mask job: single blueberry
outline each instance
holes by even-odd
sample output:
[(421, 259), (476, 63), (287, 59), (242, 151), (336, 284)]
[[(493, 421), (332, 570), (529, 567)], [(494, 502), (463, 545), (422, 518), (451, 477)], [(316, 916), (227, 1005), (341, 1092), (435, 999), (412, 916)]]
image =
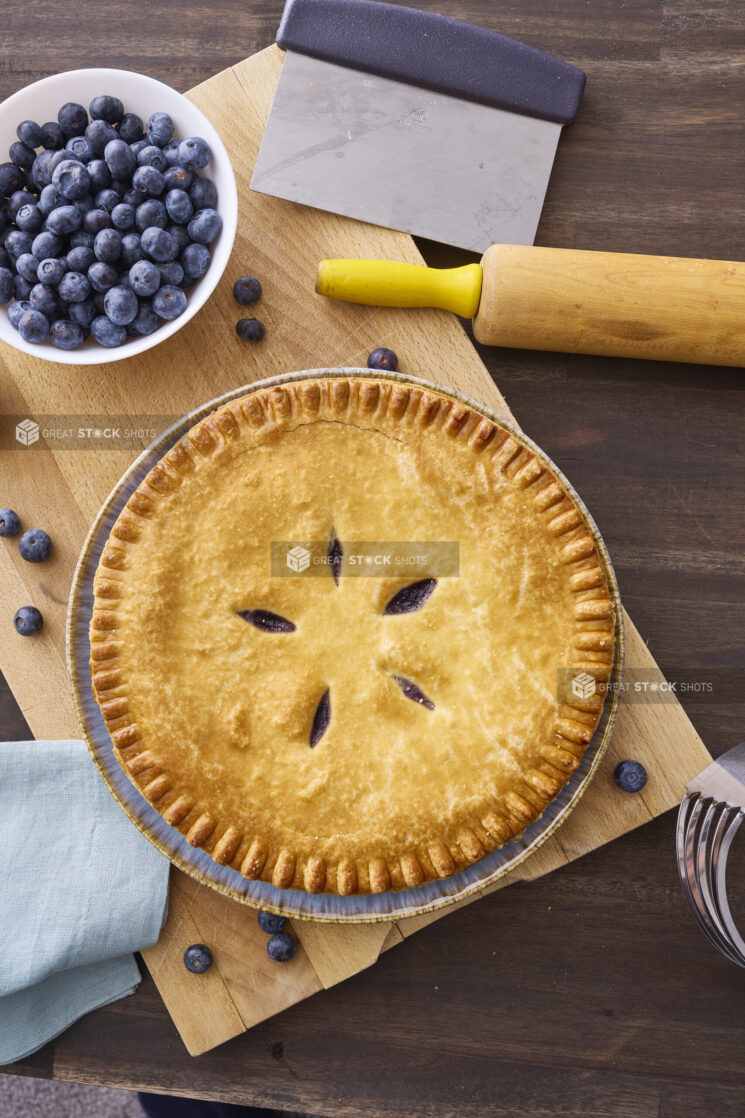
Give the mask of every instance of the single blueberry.
[[(49, 321), (46, 315), (37, 310), (32, 310), (20, 315), (18, 322), (18, 332), (24, 342), (31, 342), (37, 345), (47, 340), (49, 333)], [(22, 557), (26, 559), (27, 555)]]
[(161, 274), (157, 266), (150, 261), (144, 259), (135, 263), (128, 272), (133, 292), (138, 296), (148, 297), (154, 294), (161, 285)]
[(13, 192), (8, 199), (5, 208), (5, 215), (10, 223), (15, 222), (18, 214), (24, 205), (31, 204), (35, 204), (37, 200), (34, 194), (29, 191), (24, 189)]
[(183, 268), (185, 276), (194, 280), (201, 278), (208, 271), (211, 261), (210, 251), (202, 244), (188, 244), (180, 256), (180, 262)]
[(38, 272), (39, 260), (30, 253), (24, 253), (16, 259), (16, 272), (25, 279), (33, 284), (37, 282), (38, 278)]
[(164, 112), (155, 112), (149, 118), (147, 124), (146, 134), (149, 144), (162, 148), (166, 146), (172, 139), (174, 130), (173, 122), (170, 116)]
[(57, 304), (57, 296), (54, 289), (44, 284), (36, 282), (32, 287), (28, 297), (33, 310), (39, 312), (46, 317), (50, 317), (56, 308)]
[(14, 616), (14, 625), (17, 632), (23, 636), (29, 636), (38, 633), (43, 628), (43, 617), (40, 611), (36, 607), (30, 606), (19, 607)]
[(141, 301), (137, 315), (128, 328), (133, 333), (141, 336), (145, 336), (154, 332), (161, 325), (162, 319), (153, 311), (151, 303)]
[(143, 249), (147, 256), (157, 262), (164, 262), (172, 260), (177, 252), (177, 245), (173, 237), (163, 229), (155, 226), (144, 229), (141, 240)]
[(200, 137), (191, 137), (181, 141), (179, 148), (179, 164), (186, 169), (191, 171), (200, 170), (207, 166), (212, 157), (212, 152), (207, 143)]
[(78, 160), (73, 158), (63, 160), (55, 167), (52, 177), (52, 182), (67, 201), (75, 201), (84, 197), (90, 190), (90, 177), (86, 166)]
[(23, 171), (12, 162), (7, 162), (0, 165), (0, 198), (6, 198), (16, 191), (22, 189), (25, 185), (25, 176)]
[(39, 282), (52, 286), (57, 286), (63, 278), (67, 269), (67, 260), (58, 258), (46, 258), (39, 262), (37, 269), (37, 278)]
[(35, 121), (29, 120), (25, 120), (18, 125), (16, 132), (19, 139), (30, 147), (35, 149), (43, 145), (43, 135), (41, 127)]
[(110, 212), (105, 209), (96, 207), (83, 216), (83, 229), (93, 234), (94, 236), (103, 230), (111, 227), (113, 210)]
[(168, 165), (171, 166), (178, 164), (178, 150), (180, 142), (179, 140), (172, 140), (163, 148)]
[(119, 279), (119, 274), (111, 264), (97, 260), (88, 268), (87, 277), (94, 292), (100, 293), (104, 293), (116, 284)]
[(167, 230), (174, 238), (177, 244), (177, 250), (179, 254), (185, 249), (190, 242), (187, 230), (185, 226), (172, 223), (167, 226)]
[(32, 186), (39, 191), (51, 183), (51, 170), (49, 170), (49, 165), (52, 157), (55, 153), (50, 150), (45, 150), (37, 155), (30, 173), (30, 178)]
[(46, 220), (48, 230), (57, 235), (62, 235), (74, 232), (80, 228), (84, 217), (75, 206), (69, 204), (58, 207), (51, 211)]
[(94, 153), (98, 157), (103, 156), (107, 144), (112, 141), (118, 138), (116, 130), (108, 123), (102, 120), (94, 120), (87, 127), (85, 131), (85, 135), (89, 142)]
[(164, 188), (167, 192), (172, 189), (179, 189), (184, 191), (188, 191), (193, 181), (193, 176), (189, 171), (177, 165), (170, 165), (164, 172)]
[(135, 211), (132, 205), (122, 202), (113, 208), (111, 212), (111, 222), (115, 228), (122, 232), (133, 228), (135, 221)]
[(184, 278), (184, 273), (183, 268), (179, 262), (174, 260), (164, 263), (160, 263), (157, 265), (160, 275), (162, 284), (174, 285), (178, 286), (181, 285)]
[(205, 972), (212, 966), (213, 960), (212, 954), (209, 948), (203, 944), (192, 944), (185, 950), (183, 958), (186, 969), (193, 974), (201, 974)]
[(63, 251), (63, 244), (61, 239), (54, 234), (48, 231), (43, 231), (36, 236), (32, 241), (31, 250), (32, 254), (41, 260), (47, 258), (60, 256)]
[(118, 260), (121, 254), (121, 246), (122, 238), (120, 233), (116, 229), (105, 228), (96, 235), (93, 248), (95, 254), (98, 260), (110, 264)]
[(645, 768), (640, 762), (632, 760), (622, 760), (615, 768), (613, 774), (614, 781), (623, 790), (630, 793), (639, 792), (647, 783), (647, 773)]
[(65, 150), (69, 152), (73, 158), (86, 165), (94, 159), (94, 152), (89, 140), (84, 136), (77, 136), (72, 138), (67, 142)]
[(103, 209), (111, 213), (115, 207), (121, 203), (121, 198), (119, 194), (110, 188), (104, 188), (95, 195), (94, 200), (96, 208)]
[(27, 300), (20, 300), (16, 299), (8, 308), (8, 319), (11, 325), (16, 329), (23, 314), (32, 309), (30, 302)]
[(154, 166), (148, 164), (137, 167), (132, 177), (132, 186), (140, 199), (154, 198), (161, 194), (164, 188), (164, 178), (162, 173)]
[(384, 347), (377, 347), (368, 355), (367, 368), (391, 371), (397, 371), (398, 359), (394, 351)]
[(64, 148), (66, 140), (65, 135), (57, 121), (45, 122), (41, 127), (42, 137), (42, 145), (44, 149), (52, 151)]
[(216, 188), (211, 180), (204, 178), (195, 178), (189, 190), (189, 194), (196, 211), (208, 208), (215, 208), (217, 201), (217, 192)]
[(165, 229), (168, 224), (168, 215), (164, 204), (158, 199), (150, 198), (138, 205), (136, 211), (136, 228), (141, 234), (146, 228), (155, 227)]
[(86, 272), (95, 259), (95, 255), (91, 249), (84, 246), (80, 246), (70, 249), (65, 259), (66, 269), (72, 272), (88, 273)]
[(9, 151), (9, 155), (11, 162), (24, 171), (29, 171), (33, 165), (36, 157), (35, 151), (27, 145), (19, 140), (10, 145)]
[(28, 300), (31, 291), (34, 285), (29, 281), (18, 275), (14, 276), (14, 295), (16, 300), (20, 301), (24, 301)]
[(122, 242), (121, 263), (126, 267), (130, 267), (139, 260), (144, 259), (144, 252), (142, 248), (140, 234), (133, 232), (123, 234)]
[(94, 318), (91, 324), (91, 335), (98, 343), (108, 348), (113, 348), (123, 344), (127, 336), (125, 327), (115, 324), (104, 314)]
[(117, 138), (109, 141), (104, 150), (104, 157), (114, 179), (127, 180), (127, 186), (137, 165), (136, 159), (127, 143), (121, 139)]
[(131, 145), (142, 140), (144, 135), (144, 127), (142, 119), (136, 114), (132, 113), (125, 113), (121, 119), (118, 130), (120, 138), (124, 140)]
[(169, 216), (172, 222), (183, 224), (187, 223), (193, 215), (193, 206), (188, 194), (182, 189), (171, 189), (165, 196), (164, 203)]
[(255, 304), (260, 298), (262, 294), (262, 287), (260, 282), (256, 277), (246, 275), (238, 278), (233, 285), (233, 294), (234, 298), (238, 304), (246, 306)]
[(56, 186), (49, 184), (42, 189), (39, 198), (38, 207), (43, 216), (47, 216), (53, 210), (64, 204), (64, 199)]
[(47, 559), (52, 545), (51, 540), (47, 533), (40, 529), (30, 529), (23, 533), (18, 544), (20, 556), (25, 560), (34, 563), (39, 563)]
[(188, 233), (193, 242), (208, 245), (215, 239), (222, 229), (222, 219), (216, 210), (209, 207), (196, 212), (188, 224)]
[[(84, 302), (90, 295), (91, 286), (88, 277), (80, 272), (70, 271), (64, 275), (57, 289), (60, 299), (70, 304)], [(33, 297), (31, 300), (33, 305)]]
[(287, 921), (285, 917), (262, 910), (258, 911), (258, 923), (261, 930), (270, 935), (283, 931)]
[(267, 943), (267, 952), (269, 956), (273, 961), (282, 962), (290, 961), (295, 955), (297, 948), (297, 944), (295, 939), (290, 933), (284, 932), (279, 932), (272, 935)]
[(152, 166), (161, 172), (165, 171), (168, 165), (164, 152), (161, 148), (151, 144), (146, 144), (137, 152), (137, 159), (138, 165), (143, 166), (148, 165)]
[(165, 320), (173, 320), (183, 313), (187, 305), (186, 296), (181, 288), (171, 285), (163, 285), (153, 297), (152, 304), (153, 309), (158, 316)]
[(10, 302), (14, 295), (13, 282), (14, 278), (11, 270), (6, 267), (0, 267), (0, 305), (5, 306)]
[(104, 159), (100, 158), (94, 158), (87, 164), (91, 185), (91, 190), (94, 195), (110, 186), (112, 179), (110, 170)]
[(4, 247), (8, 253), (12, 258), (16, 259), (24, 253), (32, 251), (34, 240), (29, 234), (15, 229), (9, 229), (5, 234), (3, 238)]
[(82, 327), (70, 320), (61, 319), (54, 322), (50, 328), (49, 337), (52, 344), (63, 350), (74, 350), (80, 347), (86, 338)]
[(65, 137), (71, 137), (83, 134), (88, 124), (88, 114), (86, 110), (82, 105), (72, 102), (68, 102), (60, 108), (57, 119), (61, 129)]
[(124, 107), (122, 102), (119, 98), (109, 95), (101, 95), (94, 98), (90, 103), (89, 107), (90, 115), (92, 120), (103, 120), (112, 125), (122, 121), (124, 114)]
[(34, 235), (39, 232), (43, 223), (44, 217), (36, 203), (22, 205), (16, 216), (16, 224), (19, 229), (23, 231)]
[(89, 328), (93, 320), (96, 316), (96, 309), (92, 299), (88, 298), (78, 303), (71, 303), (68, 310), (70, 321), (84, 329)]
[(138, 302), (135, 292), (120, 284), (111, 288), (105, 293), (104, 304), (104, 310), (107, 317), (116, 325), (125, 326), (135, 319), (138, 309)]
[(20, 519), (16, 513), (10, 509), (0, 509), (0, 537), (11, 537), (17, 534), (20, 529), (21, 524)]
[(265, 335), (265, 327), (258, 319), (252, 318), (243, 318), (236, 323), (236, 334), (241, 340), (255, 342), (262, 340)]

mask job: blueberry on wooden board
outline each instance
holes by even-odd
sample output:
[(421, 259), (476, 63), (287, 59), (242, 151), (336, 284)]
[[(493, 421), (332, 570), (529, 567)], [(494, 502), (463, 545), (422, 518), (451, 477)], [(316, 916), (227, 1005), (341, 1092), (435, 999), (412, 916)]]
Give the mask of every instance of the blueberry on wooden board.
[(262, 292), (262, 286), (259, 280), (253, 276), (246, 275), (238, 278), (233, 285), (233, 296), (238, 304), (245, 306), (253, 305), (260, 299)]
[(51, 540), (47, 533), (40, 529), (30, 529), (23, 533), (19, 541), (19, 552), (22, 558), (30, 562), (39, 563), (47, 559), (51, 549)]
[(41, 631), (43, 624), (43, 618), (41, 613), (36, 607), (30, 606), (25, 606), (18, 609), (14, 616), (14, 625), (17, 632), (23, 636), (30, 636)]
[(194, 974), (200, 974), (204, 973), (212, 966), (213, 960), (212, 954), (209, 948), (203, 944), (193, 944), (186, 948), (183, 956), (184, 964), (187, 970)]
[(272, 935), (267, 944), (267, 952), (269, 956), (273, 961), (282, 962), (290, 961), (295, 955), (297, 948), (297, 944), (295, 938), (290, 934), (286, 932), (279, 932)]
[(258, 923), (261, 930), (270, 935), (282, 932), (286, 924), (286, 918), (282, 916), (261, 909), (258, 914)]
[(617, 765), (613, 774), (614, 781), (623, 790), (630, 793), (640, 792), (647, 782), (647, 771), (640, 762), (632, 760), (624, 760)]
[(20, 519), (13, 509), (6, 508), (0, 510), (0, 537), (11, 537), (17, 534), (20, 529), (21, 524)]
[(241, 340), (255, 342), (260, 341), (265, 336), (265, 327), (258, 319), (252, 318), (245, 318), (238, 321), (236, 325), (236, 334)]
[(394, 351), (384, 347), (378, 347), (370, 353), (367, 362), (368, 368), (390, 371), (396, 371), (398, 366), (398, 358)]

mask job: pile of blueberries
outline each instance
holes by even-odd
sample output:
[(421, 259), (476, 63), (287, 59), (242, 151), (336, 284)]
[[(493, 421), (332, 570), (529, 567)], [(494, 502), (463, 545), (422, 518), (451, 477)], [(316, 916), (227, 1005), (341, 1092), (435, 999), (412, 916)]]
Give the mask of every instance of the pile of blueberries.
[(49, 342), (64, 350), (76, 350), (89, 336), (105, 347), (118, 347), (130, 336), (144, 336), (183, 313), (187, 305), (186, 291), (206, 273), (212, 260), (209, 247), (222, 228), (214, 182), (200, 174), (212, 160), (212, 151), (202, 137), (174, 139), (174, 123), (166, 112), (154, 112), (145, 123), (137, 114), (126, 112), (121, 99), (107, 94), (93, 98), (88, 110), (73, 101), (61, 106), (56, 122), (22, 121), (9, 151), (10, 161), (0, 165), (0, 305), (10, 304), (7, 317), (27, 343)]
[[(270, 936), (267, 942), (267, 953), (272, 960), (278, 962), (288, 962), (294, 957), (297, 947), (296, 939), (288, 932), (284, 931), (287, 918), (261, 910), (258, 914), (259, 928)], [(183, 958), (186, 969), (195, 974), (201, 974), (210, 969), (213, 963), (212, 951), (206, 944), (196, 943), (186, 948)]]

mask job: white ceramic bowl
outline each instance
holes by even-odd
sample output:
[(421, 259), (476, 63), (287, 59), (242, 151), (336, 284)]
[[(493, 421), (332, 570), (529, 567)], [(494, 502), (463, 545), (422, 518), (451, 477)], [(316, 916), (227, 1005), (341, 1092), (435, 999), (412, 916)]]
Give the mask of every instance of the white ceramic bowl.
[(201, 135), (212, 149), (213, 159), (202, 174), (214, 181), (218, 193), (217, 208), (223, 220), (222, 230), (210, 249), (212, 260), (209, 270), (187, 293), (187, 307), (181, 316), (161, 326), (150, 336), (129, 338), (118, 348), (105, 348), (89, 338), (79, 350), (63, 351), (47, 342), (38, 345), (26, 343), (8, 321), (7, 307), (0, 307), (0, 340), (30, 355), (50, 361), (75, 365), (109, 363), (142, 353), (170, 337), (195, 315), (215, 288), (227, 264), (236, 234), (238, 205), (235, 178), (227, 152), (216, 130), (203, 114), (182, 95), (159, 81), (137, 73), (118, 69), (97, 68), (70, 71), (48, 77), (25, 87), (0, 104), (0, 163), (8, 160), (7, 149), (17, 139), (16, 128), (22, 120), (31, 119), (40, 124), (57, 118), (57, 112), (64, 103), (74, 101), (87, 107), (94, 96), (101, 94), (115, 95), (121, 99), (127, 112), (137, 113), (144, 121), (155, 111), (166, 111), (173, 119), (176, 139)]

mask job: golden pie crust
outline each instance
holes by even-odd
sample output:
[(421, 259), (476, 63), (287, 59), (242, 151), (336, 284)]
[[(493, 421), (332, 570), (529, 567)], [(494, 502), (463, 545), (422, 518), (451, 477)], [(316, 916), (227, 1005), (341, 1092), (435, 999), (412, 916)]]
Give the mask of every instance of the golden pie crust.
[[(556, 689), (559, 670), (607, 681), (612, 667), (614, 616), (606, 579), (587, 521), (563, 485), (517, 436), (436, 390), (395, 381), (340, 376), (302, 380), (252, 392), (204, 418), (155, 466), (129, 500), (112, 530), (95, 576), (95, 605), (90, 631), (93, 686), (121, 767), (167, 821), (221, 864), (281, 888), (343, 894), (393, 891), (451, 875), (517, 836), (542, 813), (578, 766), (601, 716), (602, 695), (568, 699)], [(385, 614), (385, 606), (413, 577), (294, 577), (272, 577), (269, 556), (272, 541), (325, 540), (333, 533), (342, 541), (458, 541), (461, 573), (438, 579), (427, 601), (413, 613)], [(290, 632), (265, 632), (240, 615), (257, 609), (291, 620)], [(317, 745), (309, 745), (309, 728), (324, 692), (330, 695), (330, 720)], [(413, 682), (429, 703), (407, 696), (400, 680)]]

